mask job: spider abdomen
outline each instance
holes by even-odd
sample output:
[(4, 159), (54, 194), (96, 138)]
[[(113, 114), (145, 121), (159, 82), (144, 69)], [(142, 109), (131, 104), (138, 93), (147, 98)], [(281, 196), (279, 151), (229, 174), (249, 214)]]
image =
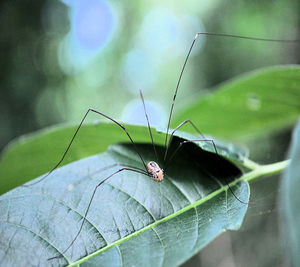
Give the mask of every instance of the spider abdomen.
[(162, 181), (164, 176), (164, 172), (163, 169), (161, 169), (157, 163), (153, 161), (150, 161), (147, 165), (147, 171), (150, 177), (155, 181), (160, 182)]

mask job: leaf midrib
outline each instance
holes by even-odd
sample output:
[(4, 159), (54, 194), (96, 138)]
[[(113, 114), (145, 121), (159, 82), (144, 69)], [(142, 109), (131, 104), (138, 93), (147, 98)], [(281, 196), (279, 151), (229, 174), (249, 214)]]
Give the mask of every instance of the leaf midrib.
[[(110, 244), (93, 253), (67, 266), (69, 266), (69, 267), (78, 265), (78, 264), (82, 263), (91, 258), (107, 250), (112, 247), (117, 246), (122, 243), (129, 239), (157, 226), (176, 217), (185, 212), (196, 207), (209, 200), (218, 195), (224, 191), (227, 191), (228, 189), (227, 185), (224, 185), (224, 186), (206, 196), (205, 197), (200, 199), (195, 202), (190, 204), (183, 208), (159, 220), (158, 220), (135, 232)], [(242, 181), (245, 182), (243, 179), (244, 175), (229, 184), (230, 188), (231, 187)], [(226, 196), (227, 198), (227, 193)]]

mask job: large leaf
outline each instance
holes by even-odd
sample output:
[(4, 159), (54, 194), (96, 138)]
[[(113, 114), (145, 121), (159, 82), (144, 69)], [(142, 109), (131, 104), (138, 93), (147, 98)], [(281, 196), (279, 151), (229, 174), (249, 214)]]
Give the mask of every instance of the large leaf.
[(185, 108), (174, 117), (174, 127), (183, 120), (188, 119), (192, 120), (203, 131), (219, 137), (225, 138), (229, 140), (242, 140), (262, 134), (275, 131), (291, 125), (296, 121), (300, 113), (300, 68), (296, 66), (288, 66), (286, 67), (276, 67), (264, 69), (247, 74), (224, 84), (214, 93), (201, 98), (195, 97), (192, 103)]
[[(0, 163), (0, 195), (13, 188), (26, 182), (50, 170), (59, 161), (66, 149), (75, 131), (77, 126), (65, 126), (54, 127), (26, 136), (20, 138), (10, 144), (4, 153)], [(87, 124), (82, 126), (76, 139), (61, 166), (67, 163), (95, 154), (105, 151), (108, 145), (123, 142), (130, 142), (125, 132), (116, 125), (111, 123), (99, 123), (95, 124)], [(244, 155), (244, 151), (235, 147), (224, 144), (215, 140), (218, 151), (221, 155), (235, 161), (241, 161)], [(149, 135), (148, 128), (143, 126), (125, 125), (128, 131), (136, 143), (147, 142), (151, 142)], [(156, 144), (164, 144), (165, 133), (152, 129), (154, 139)], [(213, 145), (209, 142), (200, 142), (197, 144), (204, 149), (209, 151), (214, 152)], [(197, 137), (176, 131), (176, 135), (192, 139)]]
[[(46, 260), (60, 253), (68, 246), (78, 231), (94, 188), (100, 181), (117, 169), (112, 169), (98, 172), (102, 168), (116, 162), (126, 163), (142, 168), (143, 166), (131, 145), (112, 146), (107, 152), (69, 164), (57, 170), (40, 183), (29, 187), (20, 187), (0, 196), (0, 261), (3, 266), (46, 266), (50, 265), (61, 266), (81, 263), (86, 266), (177, 266), (193, 255), (214, 238), (226, 229), (239, 229), (248, 206), (236, 200), (228, 190), (224, 178), (228, 181), (240, 176), (241, 172), (234, 165), (218, 155), (203, 151), (193, 144), (189, 144), (177, 155), (167, 169), (164, 180), (160, 183), (155, 182), (145, 175), (125, 171), (118, 174), (103, 184), (96, 194), (82, 231), (74, 244), (61, 258), (50, 261)], [(232, 182), (231, 187), (237, 197), (247, 203), (249, 196), (249, 188), (247, 182)], [(152, 145), (137, 145), (146, 161), (153, 159)], [(163, 147), (157, 147), (161, 162), (163, 151)]]
[(282, 216), (282, 230), (285, 235), (287, 254), (291, 264), (291, 266), (300, 266), (300, 230), (299, 226), (300, 218), (300, 196), (299, 192), (300, 184), (300, 120), (293, 134), (293, 140), (291, 150), (291, 162), (287, 170), (284, 175), (282, 183), (282, 194), (281, 198)]

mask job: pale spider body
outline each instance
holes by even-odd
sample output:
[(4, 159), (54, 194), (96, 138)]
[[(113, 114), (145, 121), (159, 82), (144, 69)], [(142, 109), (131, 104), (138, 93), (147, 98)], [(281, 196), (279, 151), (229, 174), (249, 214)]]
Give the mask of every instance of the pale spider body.
[(147, 165), (147, 171), (149, 175), (153, 180), (157, 182), (161, 182), (163, 180), (164, 174), (164, 170), (160, 168), (160, 167), (156, 162), (152, 161), (150, 161)]

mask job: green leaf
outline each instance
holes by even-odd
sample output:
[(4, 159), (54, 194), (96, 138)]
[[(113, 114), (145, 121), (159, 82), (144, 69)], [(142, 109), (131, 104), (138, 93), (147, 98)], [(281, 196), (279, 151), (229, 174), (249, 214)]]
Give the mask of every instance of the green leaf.
[(291, 147), (291, 162), (288, 168), (283, 177), (282, 184), (282, 194), (281, 198), (282, 216), (282, 229), (285, 236), (287, 253), (291, 266), (300, 266), (300, 230), (299, 226), (300, 218), (300, 196), (299, 192), (300, 184), (300, 120), (297, 125), (293, 135), (293, 139)]
[[(48, 172), (58, 163), (66, 149), (77, 127), (78, 126), (68, 126), (64, 125), (54, 127), (29, 135), (19, 138), (11, 143), (5, 150), (0, 163), (0, 195), (44, 173)], [(122, 142), (130, 142), (124, 131), (117, 125), (110, 123), (98, 123), (96, 124), (86, 124), (82, 126), (62, 165), (105, 151), (109, 145)], [(221, 155), (233, 161), (242, 161), (246, 153), (242, 150), (215, 140), (218, 151)], [(150, 143), (151, 141), (147, 127), (141, 126), (128, 125), (124, 124), (126, 128), (136, 143)], [(156, 144), (164, 144), (165, 134), (166, 133), (152, 129), (154, 139)], [(199, 146), (208, 151), (214, 152), (212, 144), (208, 142), (198, 142)], [(176, 135), (181, 137), (194, 139), (198, 137), (176, 131)]]
[(300, 68), (296, 66), (291, 66), (281, 67), (274, 67), (252, 72), (226, 83), (218, 88), (220, 89), (214, 93), (201, 98), (197, 98), (180, 112), (175, 114), (173, 127), (178, 124), (183, 120), (189, 119), (195, 123), (202, 131), (223, 138), (230, 140), (243, 140), (267, 133), (277, 131), (281, 129), (292, 125), (297, 119), (300, 113)]
[[(179, 265), (196, 253), (218, 235), (227, 229), (236, 230), (241, 224), (248, 206), (236, 200), (224, 184), (241, 175), (240, 170), (227, 160), (213, 153), (206, 152), (194, 144), (186, 145), (167, 168), (164, 180), (159, 183), (152, 180), (148, 176), (128, 171), (121, 172), (101, 185), (96, 193), (82, 231), (72, 247), (61, 258), (47, 261), (49, 257), (55, 256), (66, 249), (77, 233), (80, 226), (94, 188), (99, 182), (119, 168), (99, 171), (104, 167), (117, 162), (144, 168), (131, 144), (111, 146), (107, 152), (75, 162), (58, 169), (40, 183), (29, 187), (20, 187), (0, 196), (0, 238), (1, 250), (6, 252), (0, 255), (1, 264), (5, 266), (18, 266), (49, 265), (62, 266), (81, 263), (87, 266), (170, 266)], [(247, 202), (249, 198), (249, 187), (246, 181), (233, 181), (230, 186), (240, 200)], [(154, 158), (152, 145), (137, 145), (146, 162)], [(163, 156), (164, 149), (157, 146), (160, 162)], [(174, 137), (174, 142), (179, 143), (179, 139)]]

